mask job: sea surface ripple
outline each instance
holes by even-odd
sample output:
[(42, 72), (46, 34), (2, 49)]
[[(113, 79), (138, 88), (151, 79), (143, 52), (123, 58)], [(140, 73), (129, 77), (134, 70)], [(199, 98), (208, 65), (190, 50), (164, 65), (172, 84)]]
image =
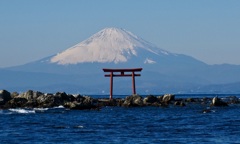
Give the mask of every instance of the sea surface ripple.
[[(240, 105), (231, 105), (227, 107), (214, 107), (210, 108), (204, 105), (196, 104), (190, 104), (185, 107), (174, 106), (164, 107), (136, 107), (132, 108), (114, 107), (104, 107), (100, 110), (70, 110), (60, 107), (46, 109), (42, 108), (38, 109), (16, 109), (0, 110), (0, 119), (1, 123), (0, 128), (0, 143), (191, 143), (240, 143)], [(206, 113), (202, 111), (207, 108), (211, 110)]]

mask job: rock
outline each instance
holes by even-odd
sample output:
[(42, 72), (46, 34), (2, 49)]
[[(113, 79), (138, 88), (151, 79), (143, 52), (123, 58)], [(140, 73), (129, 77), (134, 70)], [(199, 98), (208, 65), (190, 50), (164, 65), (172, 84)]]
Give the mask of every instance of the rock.
[(38, 92), (31, 91), (33, 90), (28, 90), (27, 92), (23, 93), (16, 97), (19, 97), (24, 98), (28, 100), (28, 102), (36, 102), (37, 98), (42, 95), (45, 95), (43, 93), (36, 91)]
[(69, 102), (64, 103), (64, 107), (66, 108), (78, 110), (91, 109), (98, 109), (98, 106), (94, 103), (94, 99), (88, 96), (84, 96), (83, 98), (82, 96), (82, 99), (77, 101)]
[(163, 107), (164, 105), (162, 103), (158, 102), (155, 102), (150, 105), (152, 106), (159, 107)]
[(112, 106), (121, 106), (122, 105), (121, 101), (123, 100), (120, 99), (116, 99), (102, 98), (103, 99), (99, 99), (97, 100), (97, 104), (99, 107)]
[(97, 100), (94, 99), (88, 96), (83, 96), (79, 95), (75, 97), (75, 101), (71, 102), (68, 102), (64, 104), (64, 107), (72, 109), (82, 110), (87, 109), (99, 109), (99, 107), (97, 105)]
[(14, 98), (20, 95), (19, 94), (18, 92), (13, 92), (11, 95), (12, 98)]
[(238, 98), (235, 96), (230, 96), (228, 97), (227, 98), (227, 102), (230, 104), (239, 104), (240, 103), (239, 98)]
[(141, 96), (137, 95), (130, 95), (132, 96), (127, 96), (124, 101), (122, 105), (123, 106), (128, 107), (143, 106), (143, 101)]
[(196, 102), (196, 100), (192, 98), (188, 98), (187, 97), (186, 102)]
[(46, 94), (48, 95), (42, 95), (37, 98), (38, 107), (54, 107), (59, 106), (64, 104), (61, 98), (61, 97), (50, 94)]
[[(31, 90), (28, 90), (28, 91), (21, 94), (15, 93), (17, 92), (12, 93), (12, 98), (15, 99), (17, 99), (12, 102), (19, 103), (16, 101), (20, 99), (24, 100), (23, 99), (25, 99), (24, 101), (25, 103), (20, 105), (20, 104), (14, 104), (12, 103), (12, 105), (18, 105), (18, 107), (26, 107), (31, 108), (38, 107), (37, 98), (42, 95), (44, 94), (40, 92), (35, 92)], [(25, 100), (27, 100), (27, 102), (25, 102)]]
[(187, 105), (183, 102), (181, 101), (177, 101), (173, 104), (177, 106), (182, 106), (182, 107)]
[(64, 107), (67, 108), (72, 109), (76, 109), (79, 104), (80, 106), (80, 103), (76, 102), (66, 102), (65, 104), (64, 102)]
[(75, 101), (75, 97), (72, 95), (68, 95), (64, 92), (58, 92), (54, 95), (60, 98), (63, 102), (68, 102)]
[(68, 102), (64, 104), (65, 109), (66, 108), (78, 110), (90, 109), (97, 108), (95, 106), (91, 105), (85, 105), (84, 103), (72, 102)]
[(79, 94), (75, 96), (75, 101), (79, 102), (83, 102), (85, 98), (86, 97), (84, 97)]
[(205, 97), (201, 99), (200, 98), (201, 104), (206, 105), (207, 104), (211, 104), (212, 99), (210, 98)]
[(7, 102), (12, 99), (11, 95), (8, 91), (4, 90), (1, 90), (0, 93), (0, 105), (3, 105)]
[(175, 98), (175, 95), (169, 94), (165, 94), (163, 97), (162, 102), (166, 103), (170, 103), (171, 100), (172, 102)]
[(84, 96), (83, 104), (86, 105), (92, 105), (94, 103), (94, 99), (88, 96)]
[(228, 106), (228, 104), (227, 103), (222, 101), (220, 98), (216, 97), (215, 96), (212, 100), (212, 101), (211, 105), (214, 106)]
[(143, 104), (146, 105), (150, 105), (156, 102), (158, 102), (158, 98), (152, 95), (150, 95), (146, 97), (143, 99)]
[(158, 101), (160, 101), (160, 103), (163, 99), (163, 95), (161, 96), (157, 96)]
[(28, 101), (26, 98), (17, 97), (15, 98), (14, 98), (7, 102), (5, 105), (6, 108), (20, 108), (25, 107)]

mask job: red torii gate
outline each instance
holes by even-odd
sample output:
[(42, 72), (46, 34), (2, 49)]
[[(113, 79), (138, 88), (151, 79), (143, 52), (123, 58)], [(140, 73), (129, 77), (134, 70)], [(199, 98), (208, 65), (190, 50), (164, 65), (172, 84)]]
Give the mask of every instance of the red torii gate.
[[(132, 77), (132, 86), (133, 94), (136, 94), (135, 83), (135, 76), (142, 76), (139, 74), (135, 74), (135, 72), (141, 72), (142, 70), (142, 68), (136, 68), (120, 69), (113, 69), (103, 68), (103, 71), (106, 72), (110, 72), (110, 74), (105, 74), (105, 77), (110, 77), (110, 99), (112, 99), (113, 87), (113, 77)], [(127, 73), (127, 74), (125, 73), (126, 71)]]

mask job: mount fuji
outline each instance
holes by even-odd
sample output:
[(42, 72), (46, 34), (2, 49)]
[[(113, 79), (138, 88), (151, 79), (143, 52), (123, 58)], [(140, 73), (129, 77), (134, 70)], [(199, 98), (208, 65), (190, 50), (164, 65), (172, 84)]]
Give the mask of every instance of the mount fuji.
[[(221, 86), (226, 86), (226, 85), (240, 82), (240, 66), (234, 65), (209, 65), (184, 54), (176, 54), (160, 48), (124, 29), (116, 28), (105, 28), (87, 39), (59, 53), (52, 56), (49, 56), (37, 61), (14, 67), (6, 68), (0, 71), (0, 77), (2, 80), (6, 79), (5, 84), (0, 84), (7, 89), (24, 90), (29, 88), (46, 91), (60, 91), (79, 92), (99, 94), (104, 92), (108, 92), (109, 80), (105, 78), (103, 73), (102, 68), (128, 68), (143, 67), (142, 76), (136, 79), (137, 83), (137, 90), (140, 93), (161, 93), (172, 92), (176, 93), (205, 92), (206, 88), (208, 93), (212, 91), (212, 89), (208, 89), (207, 85), (217, 85), (219, 89), (215, 87), (214, 91), (221, 91)], [(127, 93), (131, 91), (131, 80), (125, 79), (114, 79), (116, 87), (114, 91), (119, 94)]]
[[(83, 63), (90, 62), (109, 63), (113, 62), (117, 64), (118, 63), (128, 62), (127, 61), (132, 58), (141, 58), (144, 56), (138, 54), (145, 53), (158, 55), (163, 54), (169, 55), (170, 53), (166, 51), (160, 49), (156, 49), (156, 47), (140, 38), (130, 32), (123, 29), (111, 28), (106, 28), (97, 33), (88, 39), (62, 52), (51, 58), (51, 62), (63, 65)], [(145, 57), (144, 63), (153, 63), (156, 61), (151, 60)]]
[(126, 30), (117, 28), (105, 28), (92, 36), (86, 40), (75, 45), (55, 55), (46, 58), (20, 66), (9, 68), (11, 69), (32, 72), (62, 73), (67, 74), (86, 72), (88, 72), (96, 67), (104, 67), (109, 66), (114, 68), (127, 67), (147, 67), (147, 70), (156, 71), (153, 69), (159, 69), (158, 66), (163, 67), (168, 67), (163, 71), (169, 71), (178, 67), (183, 67), (185, 66), (190, 68), (189, 65), (200, 65), (202, 66), (207, 65), (189, 56), (178, 54), (172, 53), (165, 50), (161, 49), (154, 45), (146, 41)]

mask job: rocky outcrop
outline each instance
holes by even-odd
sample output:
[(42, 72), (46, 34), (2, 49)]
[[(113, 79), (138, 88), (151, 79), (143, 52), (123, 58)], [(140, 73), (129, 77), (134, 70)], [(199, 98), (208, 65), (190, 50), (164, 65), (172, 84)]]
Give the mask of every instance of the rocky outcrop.
[(182, 101), (177, 101), (173, 104), (177, 106), (182, 106), (182, 107), (187, 105)]
[(228, 104), (239, 104), (240, 103), (240, 99), (235, 96), (228, 96), (227, 98), (226, 96), (226, 101), (228, 101)]
[(171, 101), (175, 100), (175, 95), (169, 94), (165, 94), (162, 99), (162, 101), (166, 103), (170, 103)]
[(152, 95), (150, 95), (148, 96), (143, 99), (143, 104), (146, 105), (152, 105), (154, 103), (159, 103), (160, 102), (158, 98)]
[(137, 95), (133, 95), (131, 96), (127, 96), (124, 101), (122, 105), (123, 106), (128, 107), (143, 106), (143, 98), (141, 96)]
[(124, 102), (124, 99), (118, 98), (114, 99), (104, 98), (99, 98), (101, 99), (97, 99), (97, 105), (98, 107), (113, 106), (122, 106)]
[(95, 103), (95, 100), (92, 98), (88, 96), (84, 96), (78, 95), (77, 98), (76, 96), (74, 101), (69, 101), (65, 103), (64, 102), (64, 107), (71, 109), (76, 109), (80, 110), (87, 109), (98, 109), (98, 107)]
[(186, 102), (196, 102), (196, 100), (192, 98), (188, 98), (187, 97)]
[[(66, 94), (65, 92), (56, 92), (58, 93), (54, 94), (54, 96), (64, 103), (67, 102), (75, 101), (76, 99), (76, 97), (74, 97), (74, 96), (70, 94)], [(76, 96), (81, 96), (82, 95), (78, 95)]]
[(220, 99), (221, 98), (215, 97), (212, 99), (212, 101), (211, 105), (214, 106), (228, 106), (228, 104)]
[(11, 96), (11, 95), (8, 91), (4, 90), (1, 90), (0, 93), (0, 105), (3, 105), (7, 102), (12, 99)]
[(5, 91), (2, 91), (1, 95), (2, 101), (2, 108), (32, 108), (36, 107), (47, 108), (56, 107), (62, 105), (67, 107), (65, 108), (76, 109), (88, 109), (97, 108), (94, 104), (94, 99), (90, 97), (78, 95), (75, 98), (73, 95), (69, 95), (64, 92), (58, 92), (54, 94), (46, 94), (39, 92), (37, 92), (30, 90), (29, 91), (19, 94), (16, 92), (12, 93), (12, 96), (9, 92)]
[(28, 103), (27, 99), (19, 97), (15, 97), (17, 98), (14, 98), (7, 102), (5, 105), (6, 108), (13, 108), (26, 107), (27, 101)]
[(31, 102), (36, 100), (39, 96), (44, 95), (43, 93), (36, 91), (38, 92), (35, 92), (31, 90), (28, 91), (23, 93), (17, 96), (19, 97), (27, 99), (28, 101), (32, 101)]
[[(174, 101), (175, 99), (175, 95), (167, 94), (166, 95), (155, 97), (157, 96), (149, 95), (144, 98), (142, 98), (142, 97), (138, 95), (134, 95), (126, 97), (122, 105), (123, 106), (127, 107), (144, 106), (164, 106), (164, 107), (169, 105), (171, 101)], [(183, 103), (182, 105), (184, 105)]]
[(46, 94), (42, 95), (41, 94), (38, 98), (37, 96), (36, 102), (37, 100), (38, 107), (44, 107), (44, 108), (48, 107), (52, 107), (59, 106), (64, 104), (63, 100), (59, 96), (51, 94)]
[(5, 90), (0, 90), (0, 109), (15, 108), (48, 108), (62, 106), (69, 109), (83, 110), (86, 109), (100, 109), (101, 107), (110, 106), (134, 107), (154, 106), (155, 107), (167, 107), (170, 105), (175, 106), (179, 106), (181, 107), (196, 104), (202, 105), (207, 107), (212, 106), (226, 106), (229, 104), (240, 104), (240, 100), (236, 96), (232, 96), (226, 97), (221, 99), (217, 97), (211, 98), (175, 98), (175, 95), (169, 94), (164, 95), (160, 96), (149, 95), (145, 97), (138, 95), (131, 95), (124, 98), (117, 98), (113, 99), (103, 98), (95, 99), (89, 96), (75, 95), (68, 94), (64, 92), (58, 92), (54, 94), (46, 93), (35, 91), (30, 90), (26, 92), (20, 94), (16, 92), (11, 93)]

